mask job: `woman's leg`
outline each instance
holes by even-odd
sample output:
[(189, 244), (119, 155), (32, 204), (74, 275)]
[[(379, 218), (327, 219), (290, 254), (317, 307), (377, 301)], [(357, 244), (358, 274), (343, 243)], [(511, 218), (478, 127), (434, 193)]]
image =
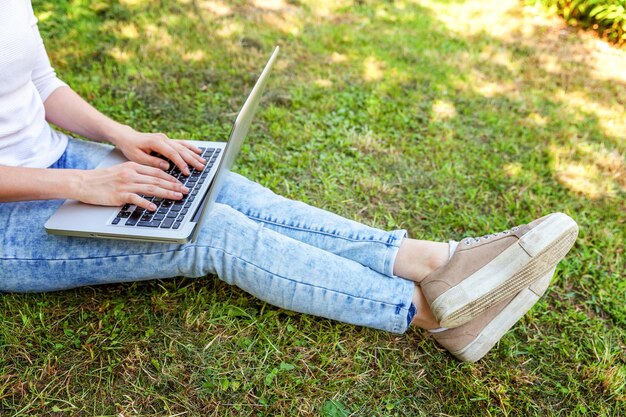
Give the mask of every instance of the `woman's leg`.
[(267, 302), (287, 309), (402, 334), (407, 328), (415, 286), (411, 281), (388, 277), (358, 263), (287, 237), (254, 222), (230, 207), (219, 204), (209, 213), (195, 243), (178, 245), (46, 235), (43, 224), (59, 205), (60, 201), (0, 203), (0, 219), (6, 219), (0, 238), (0, 291), (11, 292), (51, 291), (88, 285), (180, 276), (195, 277), (216, 274), (227, 283), (235, 285)]
[(217, 201), (233, 208), (266, 227), (292, 238), (359, 263), (387, 276), (398, 276), (418, 282), (424, 277), (447, 261), (448, 257), (448, 243), (421, 241), (406, 238), (406, 230), (385, 231), (368, 226), (301, 202), (287, 199), (274, 193), (270, 190), (235, 173), (230, 173)]
[[(179, 276), (195, 277), (216, 274), (225, 281), (241, 288), (267, 302), (288, 309), (398, 333), (405, 331), (411, 318), (411, 304), (417, 288), (413, 282), (386, 276), (358, 263), (283, 235), (267, 228), (226, 205), (216, 204), (205, 220), (195, 242), (183, 245), (47, 235), (43, 225), (62, 202), (57, 200), (7, 203), (0, 203), (0, 219), (5, 219), (0, 236), (0, 291), (25, 292), (58, 290), (81, 286)], [(71, 139), (65, 153), (53, 168), (93, 168), (110, 149), (106, 146)]]

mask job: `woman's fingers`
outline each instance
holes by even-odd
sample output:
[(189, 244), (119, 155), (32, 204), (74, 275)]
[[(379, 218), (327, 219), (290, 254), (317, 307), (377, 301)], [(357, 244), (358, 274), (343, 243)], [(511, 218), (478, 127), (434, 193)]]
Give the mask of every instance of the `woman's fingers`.
[(153, 211), (157, 208), (154, 204), (147, 200), (134, 193), (127, 193), (124, 199), (127, 203), (137, 205), (135, 206), (141, 207), (148, 210)]
[(162, 159), (151, 155), (152, 151), (156, 152), (168, 159), (176, 165), (185, 176), (190, 174), (190, 166), (198, 170), (203, 170), (206, 162), (201, 155), (201, 149), (192, 144), (182, 141), (174, 141), (170, 139), (165, 135), (161, 133), (149, 134), (150, 138), (146, 140), (143, 145), (136, 149), (141, 151), (140, 154), (135, 154), (132, 159), (139, 163), (164, 170), (168, 168), (169, 164)]
[(185, 175), (189, 175), (190, 171), (188, 167), (188, 164), (178, 151), (172, 146), (168, 142), (168, 140), (160, 140), (154, 142), (153, 150), (159, 153), (167, 158), (175, 164), (181, 171)]
[(141, 164), (149, 166), (163, 170), (167, 170), (170, 164), (168, 162), (161, 158), (150, 155), (142, 151), (137, 152), (137, 157), (134, 159)]
[(141, 194), (147, 196), (151, 196), (165, 199), (174, 200), (178, 200), (182, 199), (183, 195), (181, 192), (164, 189), (154, 185), (146, 184), (140, 184), (133, 188), (134, 193)]
[(131, 203), (151, 211), (156, 210), (156, 205), (142, 197), (139, 196), (141, 195), (171, 200), (180, 200), (184, 195), (180, 192), (174, 191), (161, 188), (155, 185), (147, 184), (136, 184), (132, 188), (132, 192), (127, 194), (127, 202)]
[(178, 142), (172, 142), (172, 146), (176, 149), (186, 162), (193, 167), (198, 170), (203, 170), (206, 162), (201, 156), (196, 153), (191, 149)]
[(140, 196), (141, 195), (172, 200), (180, 200), (189, 190), (175, 178), (159, 169), (135, 163), (131, 163), (128, 167), (132, 173), (124, 182), (123, 188), (127, 190), (124, 197), (124, 201), (152, 211), (157, 208), (154, 204)]
[(197, 154), (202, 154), (202, 150), (196, 146), (189, 142), (184, 140), (180, 140), (176, 143), (178, 143), (184, 146)]
[(150, 167), (143, 165), (139, 165), (136, 169), (137, 173), (144, 175), (161, 179), (170, 182), (179, 184), (183, 185), (180, 181), (171, 175), (157, 168)]
[[(177, 181), (173, 182), (164, 179), (149, 175), (138, 174), (134, 182), (133, 189), (134, 191), (138, 186), (143, 188), (148, 187), (148, 195), (166, 198), (171, 198), (173, 197), (158, 195), (157, 193), (170, 191), (179, 194), (183, 193), (187, 193), (189, 190), (184, 185)], [(146, 194), (145, 192), (141, 192), (142, 194)]]
[(190, 191), (178, 180), (160, 169), (134, 162), (128, 162), (123, 164), (112, 167), (86, 171), (84, 184), (79, 193), (79, 200), (86, 203), (104, 205), (116, 205), (130, 203), (149, 210), (153, 210), (157, 207), (151, 207), (151, 202), (141, 197), (142, 195), (172, 200), (179, 200)]

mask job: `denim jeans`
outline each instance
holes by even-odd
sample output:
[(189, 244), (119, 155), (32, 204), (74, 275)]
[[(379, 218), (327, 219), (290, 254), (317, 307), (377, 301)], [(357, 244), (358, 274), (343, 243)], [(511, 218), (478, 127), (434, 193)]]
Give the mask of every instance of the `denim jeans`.
[[(407, 233), (402, 230), (388, 232), (369, 227), (303, 203), (286, 199), (239, 175), (231, 172), (212, 210), (206, 214), (196, 241), (186, 244), (169, 244), (48, 235), (42, 226), (62, 202), (58, 200), (0, 203), (0, 292), (38, 292), (60, 290), (82, 286), (183, 276), (198, 277), (214, 274), (224, 281), (240, 288), (266, 302), (286, 309), (397, 333), (405, 332), (414, 311), (412, 301), (415, 283), (393, 275), (393, 265), (400, 243)], [(70, 138), (66, 151), (51, 168), (93, 169), (111, 148), (106, 145)]]

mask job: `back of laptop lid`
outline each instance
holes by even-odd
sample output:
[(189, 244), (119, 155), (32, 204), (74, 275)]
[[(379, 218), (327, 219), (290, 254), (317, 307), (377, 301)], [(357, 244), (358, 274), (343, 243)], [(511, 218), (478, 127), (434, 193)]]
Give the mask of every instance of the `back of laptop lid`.
[(240, 150), (249, 128), (263, 93), (269, 80), (269, 76), (279, 51), (278, 45), (274, 50), (258, 80), (249, 95), (237, 117), (232, 129), (222, 158), (212, 185), (205, 198), (205, 203), (199, 216), (195, 216), (199, 220), (191, 240), (195, 240), (205, 214), (215, 200), (223, 184), (225, 177), (234, 163), (236, 157)]

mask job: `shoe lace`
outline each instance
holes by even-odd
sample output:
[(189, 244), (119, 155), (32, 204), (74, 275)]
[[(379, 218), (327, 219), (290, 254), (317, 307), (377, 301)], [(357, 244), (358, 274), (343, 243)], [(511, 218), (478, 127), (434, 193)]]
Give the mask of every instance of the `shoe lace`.
[(489, 239), (497, 237), (501, 235), (507, 235), (518, 230), (519, 230), (519, 226), (515, 226), (509, 230), (509, 229), (499, 232), (478, 237), (470, 237), (464, 238), (464, 241), (465, 245), (470, 245), (474, 243), (478, 243), (482, 240), (489, 240)]

